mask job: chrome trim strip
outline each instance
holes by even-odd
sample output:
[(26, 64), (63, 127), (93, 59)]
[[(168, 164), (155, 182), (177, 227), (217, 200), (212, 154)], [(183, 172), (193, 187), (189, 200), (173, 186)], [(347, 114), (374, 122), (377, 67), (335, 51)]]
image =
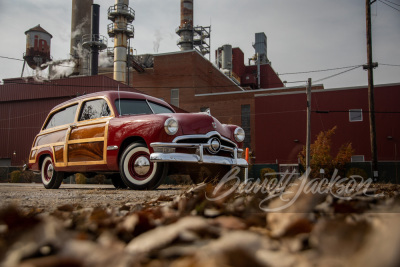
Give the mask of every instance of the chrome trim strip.
[(107, 149), (107, 151), (118, 150), (118, 146), (108, 146)]
[(205, 134), (188, 135), (184, 135), (176, 137), (176, 138), (171, 142), (176, 143), (179, 141), (181, 141), (187, 139), (199, 139), (201, 138), (208, 139), (213, 136), (218, 136), (220, 139), (230, 143), (236, 147), (237, 147), (237, 144), (225, 137), (221, 136), (221, 134), (216, 131), (212, 131)]
[(216, 164), (223, 165), (227, 165), (243, 167), (248, 167), (248, 164), (245, 159), (239, 158), (241, 159), (236, 159), (225, 157), (217, 156), (203, 155), (201, 156), (193, 154), (173, 153), (166, 154), (162, 153), (152, 153), (150, 156), (150, 160), (153, 162), (176, 162), (195, 163)]
[[(150, 144), (151, 147), (154, 148), (164, 147), (169, 148), (196, 148), (200, 149), (200, 147), (202, 148), (201, 150), (210, 146), (210, 144), (205, 144), (185, 143), (167, 143), (155, 142)], [(236, 152), (237, 153), (242, 153), (243, 151), (243, 149), (237, 148), (233, 148), (221, 145), (221, 150), (234, 153), (235, 150)]]
[(223, 146), (220, 148), (224, 150), (233, 153), (233, 158), (213, 155), (204, 155), (204, 148), (210, 147), (210, 144), (179, 143), (164, 143), (157, 142), (149, 144), (153, 148), (197, 148), (196, 154), (178, 153), (167, 153), (155, 152), (150, 155), (150, 160), (153, 162), (190, 162), (215, 164), (230, 165), (244, 167), (248, 166), (247, 160), (238, 157), (238, 153), (242, 153), (243, 149), (234, 148)]

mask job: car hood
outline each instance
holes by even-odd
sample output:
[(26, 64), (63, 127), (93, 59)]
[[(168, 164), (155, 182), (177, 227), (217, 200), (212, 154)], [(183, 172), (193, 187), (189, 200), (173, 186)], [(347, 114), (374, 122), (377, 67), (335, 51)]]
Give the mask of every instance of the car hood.
[(222, 124), (215, 118), (205, 113), (176, 113), (170, 115), (178, 121), (179, 127), (184, 135), (205, 134), (212, 131), (216, 131), (223, 136), (227, 138), (232, 139), (232, 133), (228, 126)]

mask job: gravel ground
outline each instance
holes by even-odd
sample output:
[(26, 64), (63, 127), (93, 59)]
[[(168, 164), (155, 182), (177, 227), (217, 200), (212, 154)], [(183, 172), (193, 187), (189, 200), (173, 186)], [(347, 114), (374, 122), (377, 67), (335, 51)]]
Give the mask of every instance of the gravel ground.
[(58, 207), (63, 205), (76, 204), (87, 207), (105, 207), (118, 208), (124, 205), (131, 206), (137, 205), (157, 199), (161, 196), (169, 197), (173, 197), (180, 194), (179, 193), (186, 188), (183, 186), (176, 186), (162, 185), (157, 190), (141, 191), (137, 191), (125, 189), (115, 189), (113, 185), (63, 184), (58, 190), (49, 190), (44, 188), (42, 184), (18, 184), (9, 183), (5, 184), (0, 184), (0, 209), (12, 205), (25, 209), (40, 209), (46, 212), (52, 212)]
[(279, 186), (268, 188), (257, 185), (252, 189), (231, 191), (233, 185), (222, 187), (205, 184), (186, 186), (161, 186), (158, 190), (148, 191), (118, 190), (106, 185), (63, 185), (57, 190), (46, 190), (39, 184), (0, 184), (0, 266), (9, 267), (91, 266), (102, 267), (134, 267), (138, 266), (159, 267), (170, 266), (174, 267), (267, 266), (325, 266), (329, 267), (346, 266), (400, 266), (400, 256), (398, 252), (400, 245), (400, 185), (372, 185), (359, 190), (347, 191), (338, 184), (330, 190), (318, 192), (304, 189), (298, 179), (286, 187)]

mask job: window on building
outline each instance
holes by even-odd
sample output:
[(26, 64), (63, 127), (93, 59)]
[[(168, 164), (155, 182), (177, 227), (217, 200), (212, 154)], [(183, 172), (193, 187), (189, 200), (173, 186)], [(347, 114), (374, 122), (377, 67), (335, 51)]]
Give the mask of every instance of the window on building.
[(79, 121), (81, 121), (93, 119), (110, 116), (111, 114), (110, 109), (108, 106), (107, 102), (103, 99), (97, 99), (95, 100), (88, 101), (83, 104), (83, 105), (80, 116), (79, 117)]
[(364, 162), (364, 155), (353, 155), (351, 158), (351, 162)]
[(179, 89), (171, 89), (171, 99), (170, 103), (173, 105), (177, 107), (179, 107)]
[(241, 126), (243, 129), (245, 133), (244, 148), (250, 148), (251, 146), (251, 136), (250, 117), (250, 105), (248, 104), (246, 105), (241, 105)]
[(362, 110), (363, 109), (350, 109), (349, 112), (349, 120), (350, 122), (354, 122), (363, 121)]
[(11, 165), (11, 158), (4, 158), (0, 159), (0, 167), (10, 167)]
[(56, 112), (57, 113), (52, 114), (45, 126), (44, 129), (49, 129), (58, 126), (68, 124), (74, 122), (76, 112), (77, 108), (77, 105), (73, 105), (65, 108)]

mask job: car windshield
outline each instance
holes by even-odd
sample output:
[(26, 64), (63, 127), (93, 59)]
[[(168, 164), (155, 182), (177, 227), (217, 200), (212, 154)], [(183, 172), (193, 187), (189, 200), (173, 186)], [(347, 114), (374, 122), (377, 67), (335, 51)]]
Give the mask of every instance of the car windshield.
[(118, 99), (115, 101), (115, 105), (119, 114), (122, 115), (132, 115), (151, 114), (170, 113), (174, 113), (172, 110), (167, 107), (151, 102), (147, 102), (146, 100), (136, 99)]

